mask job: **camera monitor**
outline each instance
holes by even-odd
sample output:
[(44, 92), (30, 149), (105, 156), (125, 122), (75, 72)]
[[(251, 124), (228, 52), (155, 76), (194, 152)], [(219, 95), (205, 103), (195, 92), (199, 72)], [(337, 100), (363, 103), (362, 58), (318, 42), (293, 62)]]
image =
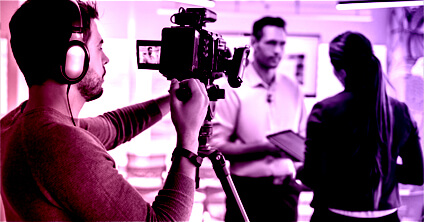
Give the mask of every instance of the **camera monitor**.
[(137, 40), (137, 61), (138, 69), (146, 69), (159, 70), (160, 59), (161, 49), (161, 41), (147, 40)]

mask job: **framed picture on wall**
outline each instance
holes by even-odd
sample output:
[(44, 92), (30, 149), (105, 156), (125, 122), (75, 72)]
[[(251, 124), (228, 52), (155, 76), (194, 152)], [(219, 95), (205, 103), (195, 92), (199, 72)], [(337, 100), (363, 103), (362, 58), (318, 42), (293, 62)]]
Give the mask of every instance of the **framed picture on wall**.
[[(320, 36), (313, 34), (288, 34), (285, 49), (284, 56), (280, 64), (277, 68), (277, 73), (285, 75), (298, 83), (302, 89), (306, 97), (315, 97), (317, 88), (317, 76), (318, 46), (320, 42)], [(235, 47), (241, 47), (246, 45), (250, 45), (250, 34), (246, 33), (227, 33), (223, 32), (222, 35), (227, 44), (227, 46), (230, 50), (234, 50)], [(251, 51), (249, 57), (250, 62), (253, 58), (253, 48), (250, 48)]]

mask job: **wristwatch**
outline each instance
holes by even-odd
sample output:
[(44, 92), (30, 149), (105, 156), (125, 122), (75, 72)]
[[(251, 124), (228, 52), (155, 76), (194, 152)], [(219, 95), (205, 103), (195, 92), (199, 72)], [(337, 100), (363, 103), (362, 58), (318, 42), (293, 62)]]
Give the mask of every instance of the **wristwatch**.
[(200, 167), (202, 163), (203, 159), (203, 158), (195, 154), (188, 150), (181, 147), (176, 147), (173, 152), (172, 155), (171, 161), (172, 161), (177, 157), (185, 157), (192, 163), (197, 167)]

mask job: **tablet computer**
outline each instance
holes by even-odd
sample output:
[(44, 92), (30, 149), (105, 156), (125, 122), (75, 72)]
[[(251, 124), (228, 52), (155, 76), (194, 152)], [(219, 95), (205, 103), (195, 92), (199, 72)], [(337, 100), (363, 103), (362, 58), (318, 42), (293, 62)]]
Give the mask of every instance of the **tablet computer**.
[(271, 143), (275, 145), (284, 151), (295, 161), (302, 162), (304, 161), (305, 143), (305, 138), (304, 138), (298, 134), (293, 132), (292, 130), (286, 130), (273, 134), (267, 136), (267, 137)]

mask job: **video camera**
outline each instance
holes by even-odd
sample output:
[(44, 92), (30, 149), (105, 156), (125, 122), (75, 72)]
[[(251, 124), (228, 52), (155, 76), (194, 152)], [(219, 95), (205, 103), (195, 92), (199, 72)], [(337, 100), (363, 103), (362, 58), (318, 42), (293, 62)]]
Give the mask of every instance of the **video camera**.
[[(175, 78), (181, 81), (185, 79), (194, 78), (198, 79), (208, 87), (208, 93), (210, 100), (214, 100), (224, 98), (224, 94), (220, 90), (216, 91), (217, 87), (212, 84), (214, 80), (226, 75), (228, 82), (231, 87), (236, 88), (240, 86), (242, 82), (241, 77), (244, 71), (250, 50), (248, 46), (234, 49), (234, 55), (231, 59), (231, 52), (226, 45), (226, 43), (220, 34), (210, 32), (203, 29), (207, 22), (215, 22), (217, 17), (214, 12), (205, 8), (180, 8), (178, 13), (171, 16), (171, 22), (179, 26), (166, 27), (162, 29), (162, 41), (156, 41), (137, 40), (137, 57), (139, 69), (157, 69), (169, 80)], [(160, 57), (154, 56), (154, 50), (156, 50), (156, 54), (160, 54)]]

